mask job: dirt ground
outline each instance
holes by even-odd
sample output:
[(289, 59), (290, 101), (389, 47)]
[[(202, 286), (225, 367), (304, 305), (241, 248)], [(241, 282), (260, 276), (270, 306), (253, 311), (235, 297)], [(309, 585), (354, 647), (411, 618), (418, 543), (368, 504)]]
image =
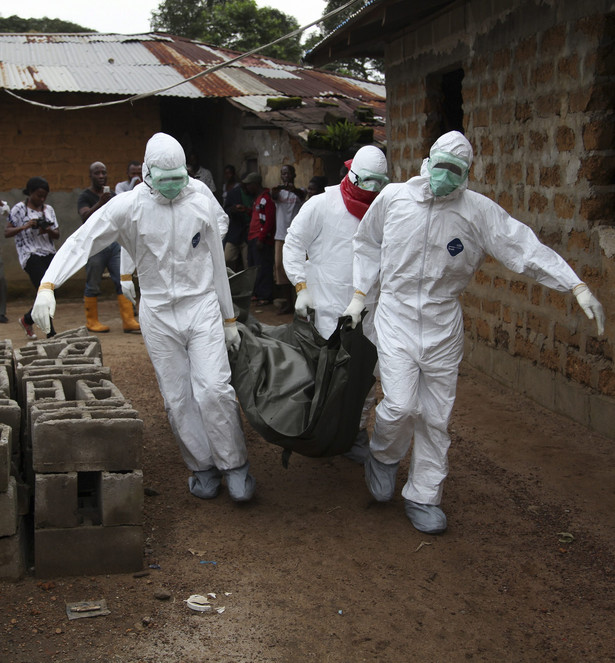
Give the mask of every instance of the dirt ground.
[[(182, 663), (332, 662), (549, 661), (615, 661), (614, 577), (615, 571), (615, 443), (546, 410), (463, 364), (451, 427), (453, 442), (443, 505), (450, 527), (443, 536), (427, 536), (413, 529), (405, 517), (400, 493), (408, 463), (402, 464), (396, 497), (388, 504), (376, 504), (365, 487), (362, 468), (343, 457), (313, 460), (293, 454), (288, 470), (281, 466), (281, 449), (265, 442), (245, 424), (252, 470), (258, 482), (256, 498), (249, 504), (233, 504), (225, 490), (215, 501), (201, 501), (188, 493), (186, 471), (169, 427), (142, 337), (123, 333), (114, 300), (102, 301), (100, 318), (113, 328), (101, 337), (104, 364), (112, 369), (112, 379), (144, 420), (144, 478), (149, 495), (145, 499), (144, 574), (40, 579), (30, 575), (16, 583), (0, 583), (0, 662), (5, 663), (63, 662)], [(64, 607), (67, 602), (104, 599), (111, 612), (107, 616), (69, 621)], [(57, 331), (84, 325), (82, 302), (58, 300)], [(27, 341), (17, 321), (29, 302), (9, 303), (9, 324), (0, 325), (0, 335), (20, 347)], [(184, 602), (190, 595), (211, 593), (222, 613), (205, 614), (192, 612)], [(256, 316), (278, 325), (291, 320), (267, 307)], [(161, 589), (171, 595), (167, 601), (155, 597)]]

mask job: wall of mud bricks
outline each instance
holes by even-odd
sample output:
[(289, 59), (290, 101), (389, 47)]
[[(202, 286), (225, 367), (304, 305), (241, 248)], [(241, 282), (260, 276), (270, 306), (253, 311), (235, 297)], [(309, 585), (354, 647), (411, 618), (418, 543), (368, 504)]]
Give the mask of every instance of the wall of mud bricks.
[(8, 340), (0, 344), (0, 579), (17, 580), (33, 566), (36, 577), (45, 577), (133, 572), (143, 568), (143, 478), (141, 460), (143, 422), (112, 381), (110, 369), (103, 365), (101, 343), (84, 328), (63, 332), (50, 339), (34, 341), (15, 351)]
[(408, 27), (386, 46), (388, 158), (394, 181), (404, 181), (419, 173), (422, 162), (436, 138), (451, 127), (450, 117), (456, 117), (475, 150), (469, 186), (500, 204), (514, 217), (529, 225), (543, 242), (561, 254), (602, 303), (606, 314), (605, 335), (598, 337), (594, 322), (587, 319), (571, 294), (558, 292), (511, 272), (489, 256), (462, 297), (466, 339), (466, 360), (545, 406), (566, 415), (607, 436), (615, 437), (615, 372), (613, 361), (615, 342), (615, 134), (614, 130), (615, 72), (612, 65), (615, 23), (612, 3), (602, 0), (575, 2), (552, 0), (476, 0), (454, 3), (432, 18)]

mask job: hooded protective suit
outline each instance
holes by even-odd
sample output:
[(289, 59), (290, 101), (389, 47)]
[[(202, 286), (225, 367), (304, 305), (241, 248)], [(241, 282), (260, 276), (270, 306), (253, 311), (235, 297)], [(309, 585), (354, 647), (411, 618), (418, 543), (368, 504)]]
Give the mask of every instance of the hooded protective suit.
[(230, 384), (230, 373), (222, 319), (232, 319), (234, 315), (221, 241), (221, 231), (226, 232), (227, 217), (205, 185), (192, 179), (170, 200), (151, 187), (151, 169), (155, 167), (168, 171), (185, 166), (184, 151), (176, 140), (165, 134), (156, 134), (148, 141), (144, 161), (144, 180), (131, 191), (115, 197), (69, 238), (60, 249), (42, 281), (58, 287), (86, 263), (88, 256), (117, 240), (125, 251), (124, 262), (136, 264), (141, 292), (140, 321), (143, 337), (155, 370), (172, 428), (178, 440), (185, 463), (192, 471), (203, 471), (214, 467), (223, 471), (244, 466), (247, 461), (247, 453), (234, 391)]
[[(354, 238), (354, 287), (365, 293), (380, 279), (380, 297), (375, 321), (380, 371), (384, 397), (377, 407), (375, 426), (369, 449), (374, 459), (389, 466), (399, 462), (407, 453), (414, 434), (414, 441), (408, 479), (402, 491), (403, 498), (419, 504), (436, 505), (441, 501), (443, 482), (447, 474), (447, 453), (450, 443), (447, 428), (455, 397), (458, 366), (462, 358), (464, 331), (459, 297), (488, 253), (512, 271), (530, 276), (545, 286), (564, 292), (572, 290), (581, 280), (559, 255), (541, 243), (529, 227), (509, 216), (505, 210), (483, 195), (467, 190), (467, 179), (448, 195), (434, 196), (427, 159), (419, 175), (405, 183), (388, 185), (369, 208)], [(473, 157), (471, 145), (460, 132), (448, 132), (432, 146), (431, 154), (448, 153), (464, 161), (469, 169)]]

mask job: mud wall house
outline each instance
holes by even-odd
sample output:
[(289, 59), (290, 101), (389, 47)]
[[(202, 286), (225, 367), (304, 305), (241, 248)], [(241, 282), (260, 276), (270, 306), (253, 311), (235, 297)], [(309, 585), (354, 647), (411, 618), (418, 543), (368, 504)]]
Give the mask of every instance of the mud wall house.
[(372, 0), (306, 55), (308, 62), (318, 66), (340, 58), (363, 56), (384, 57), (386, 74), (388, 158), (393, 179), (400, 182), (418, 173), (431, 144), (441, 134), (454, 128), (465, 133), (476, 151), (469, 186), (501, 204), (507, 211), (530, 226), (542, 241), (562, 255), (602, 301), (607, 318), (605, 336), (597, 338), (594, 323), (586, 320), (572, 296), (552, 291), (504, 269), (500, 263), (488, 258), (463, 296), (466, 336), (466, 360), (550, 408), (570, 416), (604, 434), (615, 437), (615, 374), (612, 367), (615, 338), (615, 176), (613, 115), (615, 91), (613, 60), (615, 15), (613, 3), (599, 0), (476, 0), (466, 1), (428, 0), (418, 3), (401, 0)]
[[(90, 184), (88, 166), (97, 159), (107, 164), (110, 187), (124, 179), (129, 160), (142, 160), (146, 142), (154, 132), (163, 131), (175, 136), (187, 151), (198, 151), (203, 165), (211, 170), (220, 189), (225, 164), (234, 164), (239, 175), (253, 170), (261, 173), (265, 186), (278, 184), (280, 167), (285, 163), (296, 164), (298, 186), (306, 186), (313, 174), (326, 174), (334, 184), (342, 163), (360, 144), (332, 147), (323, 140), (328, 128), (344, 120), (357, 126), (360, 142), (385, 146), (385, 87), (256, 55), (188, 81), (192, 77), (213, 66), (235, 59), (241, 54), (165, 34), (121, 35), (119, 34), (0, 34), (0, 196), (12, 205), (23, 199), (22, 190), (30, 176), (41, 175), (49, 180), (51, 191), (48, 201), (56, 210), (63, 240), (81, 225), (76, 211), (78, 194)], [(1, 238), (9, 295), (32, 294), (32, 286), (18, 263), (13, 241)], [(58, 294), (82, 295), (84, 272), (66, 283)]]

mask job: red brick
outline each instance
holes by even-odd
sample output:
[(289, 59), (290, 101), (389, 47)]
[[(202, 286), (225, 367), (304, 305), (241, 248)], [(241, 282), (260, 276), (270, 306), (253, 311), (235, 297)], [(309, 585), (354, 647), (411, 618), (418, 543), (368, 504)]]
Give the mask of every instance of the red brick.
[(491, 285), (491, 277), (482, 270), (478, 270), (475, 275), (475, 282), (481, 285)]
[(615, 397), (615, 373), (610, 369), (605, 369), (599, 372), (598, 381), (598, 387), (601, 393), (607, 396), (611, 397)]
[(540, 42), (540, 50), (541, 56), (546, 56), (553, 55), (561, 51), (565, 47), (566, 33), (566, 26), (561, 24), (548, 28), (542, 35)]
[(560, 167), (557, 165), (553, 166), (545, 167), (540, 168), (539, 178), (539, 182), (541, 186), (549, 187), (553, 188), (561, 186), (561, 176)]
[(498, 197), (497, 201), (500, 206), (510, 213), (511, 213), (513, 206), (513, 199), (511, 194), (507, 191), (501, 193)]
[(504, 173), (506, 179), (511, 183), (517, 183), (522, 181), (522, 167), (521, 163), (517, 162), (507, 163)]
[(597, 185), (611, 185), (615, 179), (615, 156), (608, 155), (594, 155), (581, 160), (581, 165), (578, 174), (578, 179), (585, 179), (592, 184)]
[(534, 191), (530, 196), (528, 208), (530, 212), (536, 212), (541, 213), (545, 211), (548, 205), (548, 201), (546, 197)]
[(520, 122), (524, 122), (529, 120), (532, 116), (532, 108), (531, 103), (527, 102), (517, 102), (515, 108), (515, 119)]
[(581, 217), (589, 221), (595, 221), (606, 220), (610, 226), (612, 223), (612, 214), (615, 207), (615, 193), (599, 193), (592, 197), (583, 199), (579, 210)]
[(481, 85), (480, 88), (481, 101), (490, 101), (498, 95), (498, 87), (496, 82), (490, 81), (491, 82), (486, 82)]
[(535, 151), (544, 152), (547, 142), (547, 136), (545, 132), (530, 131), (530, 139), (529, 146), (530, 150)]
[(554, 75), (554, 62), (543, 62), (535, 67), (531, 75), (531, 83), (537, 87), (551, 82)]
[(495, 276), (493, 279), (493, 287), (497, 289), (506, 288), (508, 284), (508, 280), (501, 277)]
[(493, 156), (494, 152), (493, 147), (493, 143), (492, 139), (488, 136), (482, 136), (480, 139), (480, 144), (481, 146), (480, 151), (482, 156), (485, 157), (489, 156)]
[(508, 324), (512, 323), (512, 311), (510, 306), (503, 306), (502, 309), (502, 321)]
[(485, 184), (494, 185), (498, 182), (498, 178), (497, 167), (495, 163), (488, 163), (485, 169), (484, 182)]
[(491, 329), (488, 323), (484, 319), (477, 318), (476, 323), (476, 333), (478, 338), (487, 341), (491, 341)]
[(527, 323), (530, 328), (533, 331), (537, 332), (545, 336), (549, 336), (550, 321), (547, 317), (540, 315), (534, 313), (528, 312)]
[(591, 386), (591, 366), (586, 362), (576, 355), (576, 353), (569, 353), (566, 362), (566, 368), (565, 372), (567, 377), (576, 382), (589, 386)]
[(541, 303), (543, 291), (543, 287), (539, 284), (531, 284), (531, 295), (530, 300), (533, 305), (539, 306)]
[(570, 94), (568, 102), (569, 110), (574, 113), (579, 112), (586, 112), (588, 108), (591, 98), (592, 88), (587, 88), (582, 90), (578, 90)]
[(480, 310), (480, 302), (479, 298), (472, 294), (467, 292), (465, 292), (462, 297), (462, 300), (464, 308), (472, 308)]
[(567, 296), (555, 290), (549, 289), (546, 294), (546, 303), (550, 306), (565, 313), (567, 312)]
[(558, 62), (558, 72), (563, 75), (567, 76), (576, 81), (579, 77), (579, 58), (577, 54), (570, 55), (572, 56), (561, 58)]
[(529, 60), (534, 61), (537, 51), (537, 40), (535, 34), (527, 39), (521, 41), (515, 50), (513, 61), (516, 63)]
[(485, 127), (490, 126), (489, 115), (488, 111), (484, 109), (476, 109), (472, 114), (472, 120), (475, 127)]
[(500, 314), (501, 304), (499, 301), (495, 301), (483, 300), (482, 303), (482, 308), (483, 312), (489, 314), (497, 316), (501, 315)]
[(561, 126), (557, 128), (556, 137), (556, 143), (558, 151), (562, 152), (574, 150), (575, 146), (575, 133), (573, 129), (567, 126)]
[(573, 333), (565, 326), (555, 322), (554, 331), (554, 340), (564, 345), (578, 350), (580, 347), (580, 343), (581, 337), (579, 333)]
[(534, 106), (538, 117), (545, 118), (559, 117), (561, 113), (562, 103), (562, 97), (553, 93), (549, 93), (538, 97), (535, 100)]
[(528, 291), (528, 287), (526, 283), (522, 281), (511, 281), (510, 289), (512, 293), (518, 295), (527, 296)]
[(496, 347), (507, 349), (509, 349), (510, 335), (502, 326), (494, 328), (494, 342)]
[(585, 251), (589, 249), (590, 243), (590, 237), (584, 232), (580, 232), (573, 230), (569, 233), (567, 245), (568, 252), (569, 251), (576, 248)]
[(510, 62), (510, 53), (508, 49), (503, 49), (497, 51), (492, 54), (491, 61), (491, 67), (493, 71), (497, 71), (504, 70), (508, 69)]
[(558, 370), (560, 366), (560, 360), (559, 353), (554, 349), (543, 349), (540, 353), (540, 363), (546, 368), (553, 370)]
[(608, 118), (604, 118), (599, 121), (589, 122), (583, 126), (583, 145), (586, 150), (608, 150), (612, 148), (614, 141), (614, 123), (611, 121), (604, 121)]
[(575, 210), (576, 201), (569, 197), (561, 194), (555, 194), (554, 199), (554, 209), (558, 217), (562, 219), (569, 219), (573, 218)]
[(515, 341), (514, 354), (534, 361), (537, 361), (539, 357), (539, 350), (532, 342), (522, 336), (518, 332), (515, 336)]
[(607, 339), (590, 336), (586, 340), (586, 353), (605, 359), (612, 361), (613, 357), (613, 347)]

